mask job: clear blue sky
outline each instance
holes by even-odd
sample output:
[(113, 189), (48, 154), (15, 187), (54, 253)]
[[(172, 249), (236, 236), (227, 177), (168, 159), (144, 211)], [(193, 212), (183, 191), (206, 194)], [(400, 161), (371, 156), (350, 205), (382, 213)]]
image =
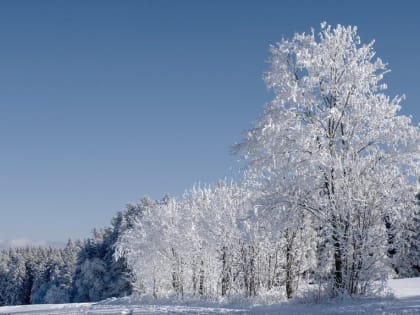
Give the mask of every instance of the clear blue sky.
[(415, 1), (106, 1), (0, 1), (0, 240), (22, 238), (63, 241), (69, 238), (86, 238), (93, 228), (108, 225), (112, 216), (128, 202), (135, 202), (145, 194), (157, 199), (166, 194), (179, 195), (196, 181), (209, 182), (231, 176), (236, 163), (236, 157), (230, 155), (230, 146), (240, 139), (241, 130), (249, 128), (270, 96), (260, 78), (267, 65), (268, 47), (282, 38), (318, 27), (320, 22), (357, 25), (363, 42), (376, 38), (376, 54), (387, 62), (392, 71), (386, 78), (390, 95), (406, 93), (403, 113), (412, 115), (416, 124), (420, 121), (420, 2)]

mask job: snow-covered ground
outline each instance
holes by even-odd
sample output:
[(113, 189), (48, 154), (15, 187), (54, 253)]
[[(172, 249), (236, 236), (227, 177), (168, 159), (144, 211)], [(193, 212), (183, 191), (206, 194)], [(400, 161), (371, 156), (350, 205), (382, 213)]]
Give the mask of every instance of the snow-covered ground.
[(205, 304), (200, 306), (195, 305), (169, 304), (141, 304), (130, 298), (108, 300), (98, 303), (86, 303), (43, 305), (13, 306), (0, 307), (0, 314), (56, 315), (97, 314), (119, 315), (128, 314), (156, 315), (161, 314), (199, 314), (203, 315), (220, 314), (261, 314), (273, 315), (277, 314), (298, 315), (307, 315), (316, 314), (327, 315), (340, 314), (344, 315), (367, 314), (389, 315), (393, 314), (420, 315), (420, 278), (390, 280), (389, 285), (395, 297), (356, 299), (351, 299), (321, 304), (306, 304), (289, 302), (273, 305), (234, 305), (222, 306)]

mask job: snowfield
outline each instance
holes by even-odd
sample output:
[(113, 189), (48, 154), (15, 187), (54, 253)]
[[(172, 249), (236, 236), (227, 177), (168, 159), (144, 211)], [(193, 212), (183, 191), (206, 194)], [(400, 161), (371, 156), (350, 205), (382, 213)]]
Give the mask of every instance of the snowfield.
[(131, 314), (155, 315), (160, 314), (198, 314), (202, 315), (221, 314), (265, 314), (269, 315), (280, 314), (294, 315), (327, 314), (341, 314), (345, 315), (366, 314), (379, 314), (383, 315), (406, 314), (412, 315), (420, 314), (420, 278), (389, 280), (389, 286), (393, 296), (381, 298), (350, 299), (319, 304), (308, 304), (289, 302), (271, 305), (220, 305), (204, 303), (204, 305), (186, 305), (171, 303), (163, 304), (143, 304), (131, 298), (111, 299), (96, 303), (55, 304), (15, 306), (0, 307), (0, 314), (57, 315), (70, 315), (83, 314), (87, 315), (102, 314), (116, 315)]

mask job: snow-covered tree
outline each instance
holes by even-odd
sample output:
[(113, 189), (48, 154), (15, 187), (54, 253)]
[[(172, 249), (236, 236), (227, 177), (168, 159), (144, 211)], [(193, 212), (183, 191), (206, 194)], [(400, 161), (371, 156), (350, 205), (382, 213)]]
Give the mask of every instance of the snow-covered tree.
[[(274, 92), (275, 98), (266, 105), (264, 113), (256, 122), (254, 128), (245, 133), (243, 142), (236, 147), (248, 162), (247, 178), (257, 190), (268, 193), (273, 202), (269, 202), (271, 209), (278, 213), (272, 216), (281, 227), (292, 210), (308, 214), (320, 238), (317, 251), (319, 265), (330, 266), (322, 278), (332, 275), (330, 280), (334, 291), (346, 291), (351, 294), (365, 293), (372, 281), (384, 279), (388, 271), (388, 223), (396, 230), (411, 210), (414, 196), (411, 189), (419, 169), (419, 128), (412, 125), (409, 117), (398, 114), (403, 97), (390, 98), (383, 93), (387, 85), (381, 82), (388, 68), (380, 59), (375, 57), (373, 42), (362, 45), (356, 27), (338, 25), (334, 28), (322, 22), (319, 37), (312, 31), (307, 34), (295, 34), (291, 40), (284, 40), (271, 47), (270, 69), (264, 76), (266, 84)], [(268, 210), (261, 201), (264, 212)]]
[[(132, 285), (131, 272), (122, 256), (119, 260), (114, 260), (115, 245), (119, 237), (129, 226), (129, 221), (130, 211), (125, 212), (118, 212), (111, 222), (111, 226), (104, 229), (94, 229), (93, 236), (86, 241), (78, 255), (73, 277), (73, 286), (72, 299), (79, 302), (86, 301), (96, 301), (111, 297), (119, 297), (131, 294), (132, 290)], [(94, 285), (89, 284), (94, 278)]]
[(9, 253), (10, 253), (10, 257), (7, 276), (6, 283), (6, 296), (7, 304), (18, 305), (27, 304), (28, 298), (26, 287), (26, 268), (25, 259), (22, 250), (11, 249)]
[[(121, 235), (116, 247), (116, 259), (125, 258), (134, 270), (136, 277), (136, 282), (133, 289), (137, 293), (143, 293), (147, 292), (156, 297), (162, 286), (170, 287), (168, 272), (169, 264), (167, 260), (171, 254), (170, 250), (160, 244), (161, 236), (163, 241), (167, 240), (165, 233), (170, 229), (171, 221), (169, 217), (162, 216), (162, 203), (151, 200), (152, 199), (144, 198), (135, 206), (129, 206), (130, 209), (137, 209), (131, 223), (131, 228), (127, 230)], [(169, 225), (165, 225), (165, 221), (160, 222), (160, 219), (168, 220)], [(161, 283), (163, 278), (168, 283)]]
[(249, 202), (249, 193), (237, 184), (232, 182), (220, 181), (216, 184), (207, 186), (196, 186), (186, 192), (181, 203), (182, 211), (184, 220), (182, 230), (187, 232), (185, 242), (190, 243), (190, 251), (187, 256), (190, 257), (190, 263), (192, 267), (192, 278), (196, 281), (193, 285), (195, 294), (197, 288), (199, 294), (204, 294), (214, 296), (226, 296), (244, 291), (245, 294), (251, 295), (251, 292), (256, 290), (256, 283), (248, 281), (246, 286), (243, 280), (249, 277), (253, 278), (255, 274), (250, 275), (247, 271), (251, 269), (248, 264), (244, 265), (241, 256), (241, 251), (250, 246), (255, 246), (256, 237), (254, 228), (249, 218), (252, 208)]

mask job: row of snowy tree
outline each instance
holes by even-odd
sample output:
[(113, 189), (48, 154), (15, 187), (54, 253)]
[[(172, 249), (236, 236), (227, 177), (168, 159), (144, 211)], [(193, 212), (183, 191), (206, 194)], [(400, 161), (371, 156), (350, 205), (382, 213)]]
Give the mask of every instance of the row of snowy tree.
[(267, 85), (274, 93), (274, 99), (265, 106), (264, 112), (235, 148), (246, 164), (242, 184), (221, 183), (213, 187), (195, 187), (180, 200), (168, 198), (158, 202), (143, 201), (139, 206), (141, 213), (134, 226), (123, 234), (117, 244), (117, 257), (125, 257), (137, 276), (135, 291), (158, 297), (165, 294), (221, 296), (238, 294), (249, 296), (280, 287), (288, 298), (292, 296), (301, 281), (317, 283), (320, 290), (329, 294), (367, 294), (394, 273), (412, 275), (419, 270), (419, 207), (417, 202), (420, 155), (420, 128), (411, 124), (411, 118), (399, 114), (402, 97), (389, 98), (384, 92), (388, 86), (381, 81), (388, 70), (385, 63), (375, 56), (372, 43), (362, 45), (356, 27), (332, 26), (322, 23), (320, 33), (297, 34), (290, 40), (284, 40), (271, 48), (270, 69), (263, 75)]
[(75, 244), (70, 241), (64, 249), (42, 248), (12, 248), (7, 250), (3, 250), (0, 254), (0, 305), (13, 305), (48, 302), (49, 303), (55, 303), (61, 301), (69, 301), (72, 285), (72, 280), (76, 263), (77, 255), (80, 249), (80, 244)]
[[(334, 290), (333, 254), (334, 246), (325, 226), (320, 226), (312, 216), (298, 206), (280, 208), (261, 206), (259, 195), (255, 200), (255, 193), (233, 182), (222, 181), (213, 186), (197, 186), (186, 192), (181, 200), (166, 197), (159, 201), (144, 198), (135, 206), (137, 215), (131, 227), (122, 234), (116, 246), (116, 258), (124, 257), (136, 275), (133, 284), (133, 292), (158, 298), (170, 296), (187, 297), (209, 297), (213, 298), (242, 296), (249, 297), (270, 292), (292, 297), (301, 284), (316, 283), (323, 294), (328, 290)], [(384, 230), (384, 238), (380, 239), (377, 234), (362, 235), (358, 230), (351, 231), (358, 236), (371, 237), (363, 247), (346, 248), (344, 280), (348, 284), (348, 292), (352, 294), (370, 293), (373, 285), (389, 276), (420, 276), (420, 218), (418, 213), (409, 217), (403, 224), (387, 225), (385, 221), (380, 223)]]
[(13, 305), (47, 303), (90, 302), (112, 297), (119, 297), (129, 295), (132, 291), (133, 275), (124, 258), (114, 259), (114, 246), (119, 236), (128, 226), (129, 217), (134, 215), (129, 207), (126, 211), (120, 212), (113, 218), (110, 227), (103, 229), (95, 229), (92, 237), (84, 241), (68, 242), (64, 248), (37, 247), (15, 248), (0, 251), (0, 305)]
[(136, 275), (135, 292), (150, 295), (158, 298), (172, 293), (180, 297), (203, 296), (212, 297), (227, 296), (253, 296), (264, 291), (287, 286), (290, 295), (298, 283), (299, 277), (307, 277), (316, 264), (316, 233), (310, 225), (309, 217), (302, 212), (291, 218), (288, 226), (290, 232), (280, 227), (274, 229), (270, 226), (272, 218), (258, 222), (249, 191), (232, 182), (222, 181), (213, 186), (195, 187), (187, 192), (180, 201), (167, 197), (160, 201), (144, 199), (137, 205), (139, 215), (133, 226), (122, 235), (117, 244), (117, 257), (126, 257)]
[[(331, 250), (322, 228), (317, 228), (310, 215), (295, 208), (280, 209), (284, 215), (273, 216), (272, 209), (254, 206), (262, 196), (256, 196), (255, 192), (233, 182), (221, 181), (214, 186), (197, 186), (186, 192), (181, 200), (166, 197), (159, 201), (143, 198), (137, 205), (128, 205), (126, 210), (118, 213), (113, 219), (111, 226), (105, 229), (95, 229), (92, 237), (84, 241), (68, 242), (65, 248), (36, 247), (14, 248), (0, 251), (0, 305), (9, 305), (98, 301), (106, 298), (124, 296), (132, 293), (152, 295), (156, 298), (168, 295), (206, 297), (254, 296), (271, 290), (289, 297), (293, 295), (300, 284), (308, 282), (322, 284), (331, 276), (331, 265), (324, 263), (325, 255)], [(420, 276), (420, 216), (418, 211), (416, 215), (405, 221), (404, 228), (398, 233), (389, 225), (385, 225), (388, 234), (386, 245), (388, 267), (387, 272), (396, 276)], [(369, 274), (362, 277), (357, 281), (373, 280)], [(370, 272), (374, 269), (366, 268)]]

